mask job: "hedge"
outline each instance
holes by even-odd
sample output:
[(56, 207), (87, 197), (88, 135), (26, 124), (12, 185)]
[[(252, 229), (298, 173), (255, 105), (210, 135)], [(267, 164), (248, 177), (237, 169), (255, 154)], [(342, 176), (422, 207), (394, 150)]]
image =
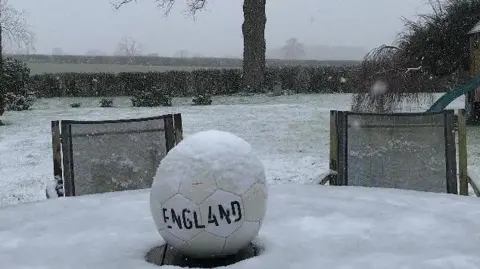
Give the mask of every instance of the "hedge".
[[(156, 88), (172, 97), (189, 97), (203, 95), (230, 95), (244, 92), (241, 86), (242, 72), (238, 69), (203, 69), (192, 71), (144, 72), (114, 73), (74, 73), (40, 74), (30, 76), (28, 86), (30, 91), (34, 92), (36, 96), (41, 98), (60, 97), (97, 97), (132, 96), (150, 89)], [(294, 93), (352, 93), (358, 90), (361, 74), (358, 66), (328, 67), (298, 67), (267, 68), (265, 75), (265, 88), (257, 89), (252, 93), (263, 93), (272, 92), (275, 85), (280, 82), (282, 86), (282, 90)], [(444, 92), (456, 85), (465, 83), (455, 74), (449, 77), (438, 79), (425, 75), (420, 76), (418, 85), (423, 85), (423, 89), (417, 89), (423, 92)]]
[[(29, 90), (35, 92), (37, 96), (45, 98), (56, 97), (132, 96), (136, 92), (154, 87), (167, 89), (170, 95), (177, 97), (198, 96), (199, 94), (220, 95), (235, 94), (244, 91), (241, 87), (242, 75), (241, 70), (235, 69), (206, 69), (191, 71), (145, 72), (131, 73), (75, 73), (41, 74), (30, 76)], [(358, 69), (354, 67), (318, 67), (314, 68), (302, 67), (285, 67), (281, 68), (267, 68), (265, 75), (265, 89), (257, 89), (256, 93), (263, 93), (272, 90), (274, 85), (279, 81), (283, 88), (299, 93), (352, 92), (358, 81)]]

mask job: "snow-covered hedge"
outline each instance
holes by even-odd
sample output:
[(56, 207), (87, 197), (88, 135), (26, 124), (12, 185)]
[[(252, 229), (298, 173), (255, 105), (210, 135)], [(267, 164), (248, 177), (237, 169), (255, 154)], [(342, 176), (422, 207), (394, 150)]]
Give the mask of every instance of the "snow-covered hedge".
[(0, 110), (0, 116), (2, 111), (7, 110), (11, 110), (20, 111), (29, 109), (35, 100), (34, 92), (30, 91), (28, 88), (30, 77), (30, 70), (24, 62), (11, 58), (3, 58), (3, 75), (0, 81), (2, 87), (0, 87), (0, 97), (3, 101), (3, 106)]
[[(238, 69), (204, 69), (191, 71), (146, 72), (102, 73), (74, 73), (40, 74), (31, 76), (29, 87), (40, 97), (97, 97), (130, 96), (138, 99), (138, 96), (149, 95), (143, 92), (161, 91), (171, 97), (190, 97), (240, 94), (245, 93), (246, 89), (242, 88), (242, 71)], [(260, 89), (253, 89), (251, 93), (271, 93), (279, 90), (274, 89), (277, 85), (281, 85), (280, 93), (352, 93), (357, 91), (362, 80), (362, 74), (358, 66), (335, 66), (317, 67), (299, 66), (295, 67), (286, 66), (277, 68), (267, 68), (265, 74), (265, 86)], [(418, 84), (422, 86), (421, 90), (425, 92), (445, 92), (451, 87), (447, 78), (432, 84), (428, 75), (419, 78)], [(443, 86), (437, 87), (439, 83)]]
[[(148, 89), (161, 89), (173, 97), (192, 97), (202, 95), (228, 95), (241, 93), (246, 91), (242, 87), (242, 71), (238, 69), (202, 69), (204, 70), (184, 71), (152, 72), (106, 73), (75, 73), (41, 74), (31, 76), (30, 88), (39, 93), (39, 97), (88, 97), (103, 96), (107, 97), (116, 96), (134, 96)], [(271, 92), (276, 83), (280, 82), (284, 91), (299, 93), (353, 92), (359, 80), (358, 67), (353, 66), (335, 67), (293, 67), (267, 68), (265, 75), (265, 86), (261, 89), (254, 89), (253, 93), (262, 93)]]

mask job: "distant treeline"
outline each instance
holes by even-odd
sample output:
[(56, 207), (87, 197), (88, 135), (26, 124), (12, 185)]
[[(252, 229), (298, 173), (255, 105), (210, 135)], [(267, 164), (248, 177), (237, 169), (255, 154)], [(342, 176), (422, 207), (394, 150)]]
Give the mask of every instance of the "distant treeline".
[[(228, 58), (180, 58), (168, 57), (146, 56), (95, 56), (73, 55), (49, 55), (33, 54), (31, 55), (9, 55), (9, 57), (29, 63), (51, 63), (74, 64), (96, 64), (131, 65), (158, 66), (196, 66), (210, 68), (220, 67), (227, 68), (237, 68), (242, 66), (242, 59)], [(347, 66), (356, 66), (360, 64), (360, 61), (329, 61), (307, 60), (289, 60), (267, 59), (265, 64), (269, 67), (292, 66), (322, 67), (329, 66), (336, 67)]]

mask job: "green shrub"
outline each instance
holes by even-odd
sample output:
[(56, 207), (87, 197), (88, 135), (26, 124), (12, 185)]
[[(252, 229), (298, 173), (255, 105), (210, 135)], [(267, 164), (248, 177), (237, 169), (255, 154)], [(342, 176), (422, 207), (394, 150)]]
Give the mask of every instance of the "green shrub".
[[(241, 86), (242, 72), (238, 69), (203, 69), (205, 70), (183, 71), (153, 72), (96, 73), (73, 73), (41, 74), (33, 75), (30, 80), (30, 88), (37, 92), (39, 97), (90, 97), (103, 96), (107, 97), (122, 96), (129, 96), (135, 99), (142, 99), (142, 92), (147, 89), (160, 88), (169, 89), (169, 94), (173, 97), (193, 97), (199, 94), (222, 95), (230, 95), (242, 93), (246, 90)], [(334, 88), (338, 89), (342, 88), (355, 89), (354, 80), (349, 80), (345, 83), (340, 83), (341, 75), (349, 77), (358, 77), (358, 67), (344, 66), (346, 67), (291, 67), (267, 68), (265, 75), (265, 89), (257, 89), (254, 93), (265, 93), (271, 90), (275, 81), (280, 81), (286, 89), (300, 93), (319, 93), (326, 92), (326, 89)]]
[(5, 110), (10, 111), (20, 111), (29, 110), (33, 104), (35, 100), (35, 97), (33, 93), (25, 90), (17, 94), (12, 93), (14, 92), (9, 92), (3, 96), (5, 96)]
[(3, 75), (2, 77), (0, 91), (3, 90), (0, 94), (0, 116), (7, 110), (21, 111), (30, 109), (35, 100), (35, 93), (29, 90), (27, 85), (28, 85), (30, 78), (30, 70), (24, 62), (11, 58), (3, 58)]
[(106, 98), (102, 98), (100, 101), (100, 107), (113, 107), (113, 99)]
[(24, 90), (28, 83), (30, 78), (30, 70), (27, 65), (27, 64), (18, 60), (7, 57), (3, 59), (3, 69), (4, 67), (3, 84), (5, 90), (6, 88), (6, 92), (11, 92), (15, 94), (21, 93)]
[(199, 95), (193, 98), (192, 101), (193, 105), (211, 105), (212, 103), (212, 99), (210, 95), (205, 94), (199, 94)]
[(132, 106), (137, 107), (147, 107), (168, 106), (172, 106), (172, 96), (164, 88), (152, 86), (148, 90), (142, 91), (140, 90), (135, 92), (134, 96), (131, 98)]

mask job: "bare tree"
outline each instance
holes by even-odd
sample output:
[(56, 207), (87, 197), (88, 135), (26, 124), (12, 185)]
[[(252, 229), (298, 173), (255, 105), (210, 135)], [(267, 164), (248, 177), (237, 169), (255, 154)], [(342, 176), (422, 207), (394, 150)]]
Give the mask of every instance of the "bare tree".
[[(7, 0), (0, 0), (0, 116), (3, 115), (5, 108), (5, 97), (6, 89), (5, 89), (3, 76), (4, 72), (3, 63), (3, 49), (4, 45), (15, 46), (19, 48), (23, 48), (27, 50), (34, 49), (34, 35), (26, 21), (24, 11), (20, 11), (9, 5)], [(3, 125), (1, 119), (0, 121), (0, 125)]]
[[(262, 89), (264, 85), (265, 61), (266, 42), (265, 39), (266, 11), (265, 13), (266, 0), (244, 0), (243, 6), (244, 20), (242, 27), (242, 31), (244, 40), (243, 63), (243, 86), (254, 91)], [(207, 5), (207, 0), (184, 0), (187, 6), (187, 10), (190, 14), (195, 15), (197, 11), (201, 10)], [(152, 0), (161, 8), (165, 11), (165, 15), (168, 15), (176, 1), (177, 0)], [(137, 0), (110, 0), (114, 8), (119, 9), (124, 5), (133, 2), (137, 2)]]
[[(194, 15), (196, 12), (204, 8), (207, 1), (208, 0), (186, 0), (188, 9), (187, 11)], [(154, 0), (154, 1), (157, 5), (159, 8), (164, 9), (165, 13), (165, 16), (169, 14), (176, 0)], [(111, 0), (111, 2), (114, 8), (117, 9), (121, 8), (124, 5), (133, 2), (139, 2), (136, 0)]]
[(134, 38), (130, 37), (125, 37), (118, 43), (116, 52), (114, 53), (117, 55), (133, 57), (140, 55), (141, 51), (141, 46)]
[[(3, 32), (1, 24), (0, 25), (0, 115), (1, 117), (4, 113), (5, 107), (5, 88), (3, 84), (3, 51), (1, 43), (2, 45), (3, 37), (2, 39)], [(1, 119), (0, 122), (0, 126), (4, 125)], [(0, 9), (0, 17), (2, 16), (2, 12)]]
[(0, 0), (0, 23), (2, 30), (2, 47), (5, 46), (13, 47), (29, 51), (34, 49), (34, 44), (35, 36), (29, 24), (27, 23), (25, 11), (16, 9), (8, 3), (8, 0)]
[(282, 48), (282, 50), (284, 53), (285, 58), (290, 59), (298, 59), (304, 56), (305, 56), (305, 49), (304, 44), (300, 43), (296, 38), (291, 38), (287, 40), (285, 44)]

